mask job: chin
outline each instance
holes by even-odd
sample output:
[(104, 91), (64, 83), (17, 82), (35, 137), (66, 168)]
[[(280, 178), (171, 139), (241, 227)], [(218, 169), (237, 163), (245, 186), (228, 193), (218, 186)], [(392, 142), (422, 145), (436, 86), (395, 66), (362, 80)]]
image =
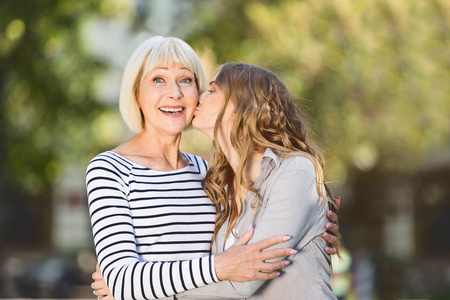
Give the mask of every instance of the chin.
[(185, 125), (187, 126), (174, 127), (176, 126), (172, 127), (168, 126), (162, 130), (164, 131), (169, 135), (178, 135), (182, 133), (187, 127), (188, 129), (189, 124)]
[(197, 127), (194, 125), (193, 124), (193, 128), (204, 134), (210, 138), (213, 139), (213, 132), (210, 132), (206, 130), (202, 130), (202, 129)]

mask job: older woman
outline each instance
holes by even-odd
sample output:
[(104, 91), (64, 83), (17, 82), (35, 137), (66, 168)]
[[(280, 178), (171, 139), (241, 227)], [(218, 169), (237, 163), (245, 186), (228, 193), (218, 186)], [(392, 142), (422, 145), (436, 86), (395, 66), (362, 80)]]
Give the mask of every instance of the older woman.
[[(245, 245), (254, 231), (251, 225), (245, 235), (226, 251), (216, 255), (209, 255), (210, 245), (214, 229), (216, 210), (200, 184), (207, 171), (207, 162), (200, 157), (180, 152), (179, 145), (182, 130), (190, 124), (198, 101), (198, 94), (206, 89), (206, 82), (197, 55), (187, 44), (176, 38), (154, 37), (144, 42), (133, 54), (125, 70), (121, 90), (120, 103), (121, 113), (129, 127), (136, 132), (135, 136), (113, 150), (102, 153), (90, 162), (87, 172), (88, 199), (95, 244), (100, 267), (109, 287), (116, 299), (137, 299), (162, 298), (222, 280), (246, 281), (259, 279), (268, 280), (277, 277), (280, 273), (276, 271), (287, 265), (289, 261), (265, 262), (276, 257), (284, 257), (297, 252), (290, 248), (261, 251), (268, 247), (289, 240), (290, 236), (280, 235), (249, 245)], [(103, 286), (93, 285), (99, 298), (107, 294)]]

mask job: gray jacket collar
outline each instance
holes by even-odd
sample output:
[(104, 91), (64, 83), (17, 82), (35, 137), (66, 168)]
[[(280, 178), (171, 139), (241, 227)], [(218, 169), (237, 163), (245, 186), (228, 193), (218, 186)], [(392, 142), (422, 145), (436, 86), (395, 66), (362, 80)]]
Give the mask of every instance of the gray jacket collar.
[(281, 163), (280, 157), (279, 157), (269, 148), (267, 148), (263, 155), (263, 158), (261, 162), (261, 167), (267, 161), (272, 161), (274, 162), (276, 167), (279, 167)]

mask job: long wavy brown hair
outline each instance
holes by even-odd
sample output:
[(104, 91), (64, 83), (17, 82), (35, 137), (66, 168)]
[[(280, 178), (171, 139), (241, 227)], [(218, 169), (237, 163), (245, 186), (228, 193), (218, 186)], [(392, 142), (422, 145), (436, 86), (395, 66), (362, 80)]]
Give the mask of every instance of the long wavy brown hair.
[[(229, 218), (226, 234), (227, 240), (242, 212), (242, 200), (240, 196), (243, 189), (254, 192), (256, 196), (253, 200), (252, 207), (260, 205), (260, 197), (258, 191), (252, 187), (252, 183), (248, 183), (243, 180), (243, 171), (248, 155), (252, 152), (264, 152), (268, 147), (278, 155), (284, 157), (294, 154), (304, 156), (310, 159), (314, 164), (318, 189), (318, 194), (322, 197), (325, 210), (325, 201), (331, 203), (331, 209), (337, 213), (337, 207), (330, 198), (331, 194), (324, 180), (324, 174), (323, 170), (324, 162), (320, 154), (311, 147), (307, 141), (307, 132), (305, 124), (297, 112), (297, 108), (288, 90), (281, 80), (271, 71), (252, 65), (241, 63), (226, 63), (218, 68), (218, 74), (214, 82), (225, 95), (225, 102), (218, 116), (214, 131), (214, 151), (213, 162), (203, 181), (203, 187), (217, 209), (216, 224), (212, 241), (216, 239), (218, 231)], [(232, 145), (239, 155), (240, 159), (236, 173), (233, 170), (216, 140), (225, 109), (230, 100), (234, 105), (234, 117), (230, 139)]]

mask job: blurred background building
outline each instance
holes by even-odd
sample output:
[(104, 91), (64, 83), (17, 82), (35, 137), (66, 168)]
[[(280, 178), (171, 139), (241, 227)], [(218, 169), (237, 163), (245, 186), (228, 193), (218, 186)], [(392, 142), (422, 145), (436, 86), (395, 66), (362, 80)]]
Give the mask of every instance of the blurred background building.
[[(120, 117), (117, 106), (122, 72), (131, 53), (143, 40), (154, 35), (175, 36), (184, 39), (198, 52), (208, 76), (220, 64), (227, 61), (242, 61), (269, 68), (284, 80), (297, 102), (326, 158), (326, 174), (335, 196), (342, 196), (340, 222), (345, 244), (344, 260), (335, 262), (335, 290), (341, 299), (450, 299), (450, 149), (450, 2), (446, 0), (399, 1), (305, 0), (109, 0), (87, 1), (52, 0), (0, 1), (0, 298), (57, 298), (91, 298), (90, 277), (96, 263), (88, 216), (84, 174), (88, 161), (101, 151), (113, 148), (131, 136)], [(210, 158), (212, 143), (205, 137), (189, 128), (183, 135), (182, 150)]]

